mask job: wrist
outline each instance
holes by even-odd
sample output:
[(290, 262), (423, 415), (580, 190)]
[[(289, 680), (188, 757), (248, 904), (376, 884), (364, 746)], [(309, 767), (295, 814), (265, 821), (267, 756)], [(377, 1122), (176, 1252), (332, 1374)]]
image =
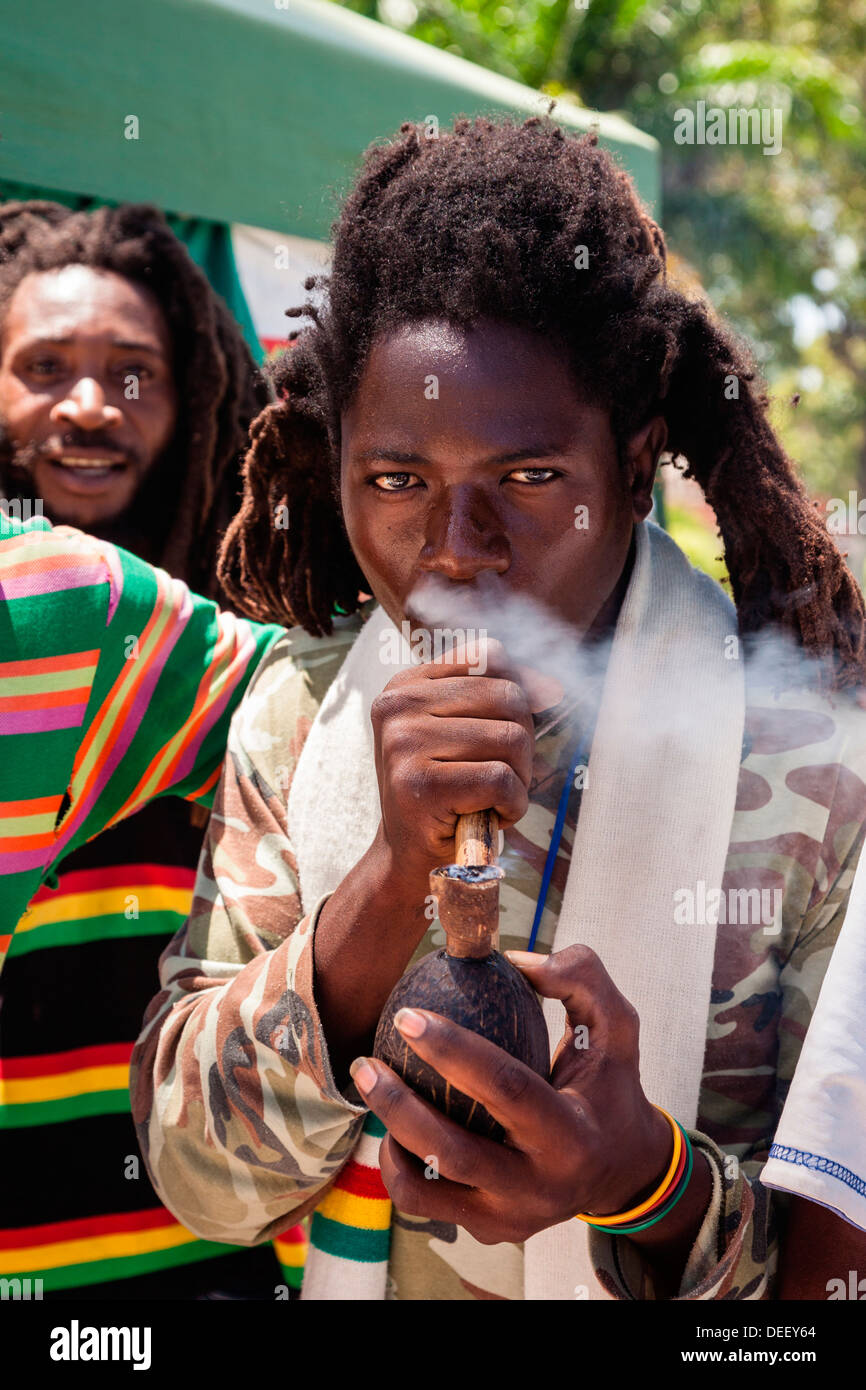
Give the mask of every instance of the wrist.
[(647, 1102), (647, 1109), (640, 1122), (637, 1135), (629, 1149), (632, 1156), (622, 1177), (592, 1206), (591, 1215), (607, 1217), (630, 1210), (639, 1205), (657, 1190), (670, 1166), (674, 1145), (674, 1137), (670, 1123), (659, 1109)]
[(334, 1075), (341, 1090), (348, 1081), (348, 1066), (355, 1056), (370, 1052), (375, 1031), (383, 1006), (430, 924), (424, 912), (427, 885), (422, 894), (412, 877), (400, 876), (379, 836), (333, 893), (319, 913), (313, 945), (315, 1002), (328, 1046)]
[(410, 909), (419, 904), (423, 907), (430, 892), (429, 876), (432, 869), (445, 862), (442, 858), (433, 861), (393, 846), (387, 835), (384, 823), (381, 819), (375, 837), (356, 868), (364, 867), (367, 881), (375, 884), (379, 892), (386, 893), (402, 907)]

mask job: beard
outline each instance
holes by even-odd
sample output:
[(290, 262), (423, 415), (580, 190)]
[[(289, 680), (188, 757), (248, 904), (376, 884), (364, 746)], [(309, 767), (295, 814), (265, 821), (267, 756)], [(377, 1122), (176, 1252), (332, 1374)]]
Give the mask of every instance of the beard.
[[(67, 525), (127, 550), (152, 564), (157, 563), (171, 525), (183, 475), (185, 461), (175, 442), (145, 471), (141, 484), (128, 505), (116, 515), (88, 523), (86, 527), (59, 507), (35, 496), (34, 466), (42, 455), (41, 445), (34, 443), (16, 447), (4, 422), (0, 419), (0, 500), (20, 503), (22, 521), (33, 515), (43, 515), (54, 525)], [(90, 435), (84, 440), (79, 435), (77, 443), (105, 443)], [(74, 448), (76, 440), (70, 435), (69, 448)]]

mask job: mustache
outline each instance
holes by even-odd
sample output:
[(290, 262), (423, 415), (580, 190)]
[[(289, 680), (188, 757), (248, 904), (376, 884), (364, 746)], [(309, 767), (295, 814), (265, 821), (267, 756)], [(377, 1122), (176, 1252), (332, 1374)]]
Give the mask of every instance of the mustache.
[(119, 448), (116, 440), (108, 433), (91, 431), (67, 430), (45, 441), (29, 441), (23, 445), (14, 445), (7, 426), (0, 424), (0, 461), (10, 468), (27, 473), (31, 472), (36, 463), (59, 452), (73, 453), (77, 448), (122, 452), (126, 460), (133, 465), (141, 462), (138, 450), (129, 446)]

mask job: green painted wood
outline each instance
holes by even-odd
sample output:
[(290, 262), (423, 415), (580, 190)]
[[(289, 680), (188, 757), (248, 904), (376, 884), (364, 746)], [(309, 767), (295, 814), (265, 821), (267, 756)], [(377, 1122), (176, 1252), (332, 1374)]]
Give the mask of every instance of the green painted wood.
[[(228, 223), (239, 221), (309, 237), (326, 238), (340, 196), (349, 186), (363, 148), (397, 130), (401, 122), (435, 115), (443, 127), (456, 115), (488, 112), (539, 113), (545, 101), (529, 88), (322, 0), (148, 0), (128, 6), (113, 0), (0, 0), (0, 178), (116, 201), (151, 201), (173, 212)], [(577, 131), (597, 124), (601, 141), (620, 156), (646, 202), (657, 211), (659, 188), (658, 143), (620, 118), (560, 104), (556, 119)]]

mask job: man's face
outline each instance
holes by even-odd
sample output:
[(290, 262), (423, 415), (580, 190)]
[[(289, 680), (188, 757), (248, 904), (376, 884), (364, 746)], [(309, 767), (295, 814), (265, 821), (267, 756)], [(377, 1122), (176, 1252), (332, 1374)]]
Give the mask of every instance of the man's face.
[(420, 578), (432, 573), (471, 592), (474, 582), (528, 593), (581, 632), (607, 615), (628, 555), (634, 524), (650, 513), (655, 465), (666, 438), (665, 424), (658, 416), (628, 442), (624, 467), (620, 464), (607, 410), (582, 402), (566, 362), (539, 333), (489, 322), (470, 330), (430, 321), (406, 326), (375, 343), (357, 391), (342, 420), (341, 494), (348, 537), (372, 591), (394, 622), (421, 626), (405, 608), (411, 589)]
[(143, 480), (173, 437), (178, 413), (168, 326), (159, 305), (149, 291), (115, 273), (72, 264), (58, 270), (29, 274), (15, 290), (0, 330), (0, 420), (13, 453), (13, 464), (30, 470), (33, 496), (43, 499), (45, 515), (54, 520), (85, 527), (114, 519), (130, 505)]

